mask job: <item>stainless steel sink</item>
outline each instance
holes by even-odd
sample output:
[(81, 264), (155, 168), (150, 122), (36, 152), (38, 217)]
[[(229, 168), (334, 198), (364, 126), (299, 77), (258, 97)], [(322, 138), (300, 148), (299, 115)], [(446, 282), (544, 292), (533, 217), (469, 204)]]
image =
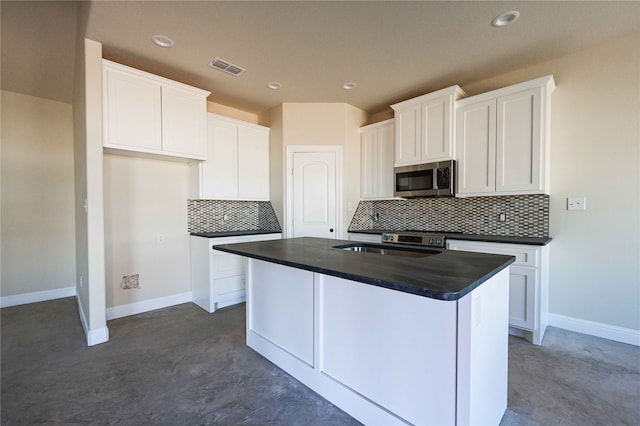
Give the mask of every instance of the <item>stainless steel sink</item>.
[(396, 246), (392, 247), (381, 245), (366, 244), (356, 243), (358, 244), (353, 244), (334, 246), (333, 248), (357, 252), (396, 256), (407, 257), (414, 257), (418, 258), (431, 256), (440, 253), (440, 251), (405, 247), (398, 247)]

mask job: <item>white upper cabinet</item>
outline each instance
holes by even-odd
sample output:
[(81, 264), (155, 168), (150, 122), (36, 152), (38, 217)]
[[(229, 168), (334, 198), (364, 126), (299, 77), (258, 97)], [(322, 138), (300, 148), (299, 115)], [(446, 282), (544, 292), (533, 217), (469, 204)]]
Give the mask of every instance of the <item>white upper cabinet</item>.
[(459, 107), (457, 113), (457, 156), (458, 184), (457, 193), (489, 194), (495, 192), (495, 169), (496, 157), (495, 153), (496, 147), (495, 139), (496, 131), (496, 104), (495, 100), (470, 103)]
[(508, 195), (549, 193), (549, 142), (550, 96), (555, 87), (552, 75), (542, 78), (464, 99), (457, 103), (456, 124), (458, 184), (457, 195)]
[(422, 132), (421, 109), (421, 105), (417, 104), (403, 108), (394, 112), (396, 122), (395, 153), (395, 165), (403, 165), (419, 163), (421, 160), (421, 138)]
[(394, 137), (394, 120), (393, 119), (369, 125), (360, 128), (361, 134), (361, 198), (366, 199), (389, 198), (393, 197)]
[(133, 152), (201, 160), (206, 159), (206, 98), (211, 93), (103, 59), (103, 89), (104, 115), (103, 119), (104, 133), (103, 147), (124, 152)]
[(248, 123), (208, 113), (207, 123), (208, 133), (207, 141), (208, 145), (208, 160), (192, 166), (194, 180), (192, 197), (206, 199), (243, 200), (252, 200), (269, 201), (269, 128)]
[(261, 126), (252, 126), (240, 125), (238, 128), (238, 142), (237, 146), (238, 168), (238, 198), (249, 200), (269, 200), (269, 129)]
[(532, 192), (545, 191), (543, 178), (546, 164), (543, 154), (547, 147), (546, 140), (542, 138), (541, 101), (542, 87), (536, 87), (509, 95), (498, 97), (497, 102), (496, 165), (496, 192), (530, 191)]
[(395, 139), (395, 166), (454, 159), (455, 151), (455, 101), (465, 96), (464, 91), (457, 85), (392, 105), (396, 122)]

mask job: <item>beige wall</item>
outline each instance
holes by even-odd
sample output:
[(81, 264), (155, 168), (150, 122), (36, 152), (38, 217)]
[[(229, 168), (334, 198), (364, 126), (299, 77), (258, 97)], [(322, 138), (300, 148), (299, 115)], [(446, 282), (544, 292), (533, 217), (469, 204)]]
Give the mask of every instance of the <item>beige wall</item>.
[(279, 223), (284, 232), (285, 228), (284, 219), (284, 200), (285, 188), (284, 181), (285, 151), (283, 141), (283, 106), (280, 105), (265, 112), (260, 118), (260, 122), (264, 125), (270, 127), (270, 142), (269, 146), (270, 174), (270, 200)]
[(11, 92), (2, 91), (2, 142), (1, 171), (2, 193), (1, 263), (2, 279), (0, 289), (0, 296), (4, 296), (66, 288), (75, 286), (75, 226), (74, 215), (73, 134), (72, 105)]
[[(640, 34), (591, 49), (490, 79), (462, 86), (467, 93), (475, 94), (548, 74), (554, 75), (558, 87), (552, 96), (551, 117), (551, 178), (550, 233), (552, 238), (550, 266), (550, 312), (556, 314), (640, 331)], [(570, 196), (586, 196), (587, 211), (566, 211), (566, 199)]]
[[(187, 230), (187, 200), (189, 196), (189, 165), (183, 162), (148, 159), (106, 154), (104, 158), (106, 274), (106, 302), (108, 308), (191, 291), (190, 277), (189, 236)], [(122, 289), (120, 285), (123, 275), (139, 274), (140, 289)], [(158, 234), (164, 235), (164, 242), (158, 243)]]
[[(76, 273), (76, 289), (80, 315), (87, 339), (88, 346), (108, 341), (108, 329), (106, 324), (105, 288), (103, 178), (102, 163), (103, 150), (102, 145), (102, 44), (79, 36), (76, 47), (76, 61), (74, 83), (73, 119), (74, 127), (74, 179), (75, 201)], [(86, 14), (86, 4), (79, 15), (79, 22)]]
[(259, 124), (258, 115), (240, 110), (233, 108), (220, 104), (209, 101), (207, 101), (207, 112), (213, 113), (231, 118), (236, 119), (255, 124)]
[[(283, 220), (287, 218), (284, 209), (286, 191), (284, 187), (284, 167), (286, 147), (292, 145), (330, 145), (341, 146), (343, 150), (343, 207), (341, 236), (346, 237), (346, 231), (357, 206), (360, 195), (360, 149), (359, 128), (366, 120), (366, 112), (344, 103), (286, 103), (270, 110), (268, 124), (272, 128), (271, 147), (271, 192), (274, 199), (274, 209), (283, 229), (287, 229)], [(278, 197), (279, 189), (283, 193)]]

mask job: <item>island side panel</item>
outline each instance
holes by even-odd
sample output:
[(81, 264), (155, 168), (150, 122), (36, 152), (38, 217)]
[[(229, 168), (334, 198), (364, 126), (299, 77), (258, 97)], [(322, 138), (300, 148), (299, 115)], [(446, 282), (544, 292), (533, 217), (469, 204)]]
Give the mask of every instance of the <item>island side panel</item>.
[[(296, 320), (290, 310), (293, 304), (297, 304), (300, 309), (307, 308), (314, 318), (313, 329), (309, 330), (305, 319), (305, 329), (309, 334), (301, 338), (312, 337), (314, 345), (314, 360), (319, 359), (318, 317), (317, 313), (319, 301), (318, 282), (321, 274), (305, 271), (295, 268), (249, 258), (247, 274), (247, 345), (304, 384), (364, 424), (382, 426), (405, 425), (409, 424), (389, 411), (336, 381), (320, 371), (316, 361), (312, 365), (293, 355), (291, 349), (285, 349), (287, 339), (291, 339), (293, 335), (283, 331), (290, 329), (290, 324), (283, 322), (276, 323), (279, 330), (266, 331), (260, 322), (268, 312), (258, 305), (271, 305), (271, 313), (276, 308), (280, 310), (276, 315), (290, 317), (292, 322)], [(303, 308), (301, 300), (288, 298), (288, 303), (281, 303), (275, 299), (282, 295), (270, 290), (272, 285), (278, 286), (280, 281), (286, 276), (289, 283), (294, 284), (293, 276), (297, 276), (298, 286), (314, 289), (314, 298), (311, 306), (307, 298)], [(283, 335), (286, 341), (278, 341)], [(290, 312), (285, 315), (283, 311)], [(358, 284), (364, 286), (368, 284)]]
[(499, 425), (507, 406), (508, 378), (509, 277), (509, 268), (506, 268), (488, 280), (458, 301), (458, 368), (457, 385), (458, 392), (457, 425)]
[(318, 313), (319, 331), (319, 351), (318, 368), (325, 375), (390, 411), (408, 423), (423, 425), (455, 425), (456, 403), (456, 343), (457, 302), (432, 299), (319, 274), (319, 309)]
[(278, 348), (312, 368), (314, 363), (314, 274), (311, 272), (270, 263), (249, 259), (247, 278), (247, 344), (277, 364), (268, 354)]

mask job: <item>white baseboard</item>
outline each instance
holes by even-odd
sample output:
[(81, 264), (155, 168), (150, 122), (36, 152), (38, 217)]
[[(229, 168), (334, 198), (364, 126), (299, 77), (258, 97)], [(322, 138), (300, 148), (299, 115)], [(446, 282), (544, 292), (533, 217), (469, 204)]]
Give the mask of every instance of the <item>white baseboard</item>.
[(108, 327), (103, 327), (98, 329), (90, 330), (87, 335), (87, 346), (91, 346), (107, 342), (109, 339), (109, 332)]
[(548, 315), (549, 325), (567, 330), (598, 337), (633, 345), (640, 346), (640, 330), (631, 329), (585, 320), (549, 313)]
[(26, 293), (15, 295), (0, 297), (0, 308), (2, 308), (39, 302), (75, 296), (76, 294), (76, 290), (75, 286), (58, 289)]
[(93, 346), (102, 343), (109, 341), (109, 332), (107, 326), (97, 329), (93, 330), (89, 329), (88, 322), (85, 315), (78, 295), (76, 295), (76, 299), (80, 318), (85, 334), (88, 346)]
[(111, 320), (119, 318), (142, 313), (154, 310), (168, 307), (192, 301), (192, 292), (189, 291), (184, 293), (136, 302), (124, 305), (120, 305), (109, 308), (106, 311), (107, 320)]

